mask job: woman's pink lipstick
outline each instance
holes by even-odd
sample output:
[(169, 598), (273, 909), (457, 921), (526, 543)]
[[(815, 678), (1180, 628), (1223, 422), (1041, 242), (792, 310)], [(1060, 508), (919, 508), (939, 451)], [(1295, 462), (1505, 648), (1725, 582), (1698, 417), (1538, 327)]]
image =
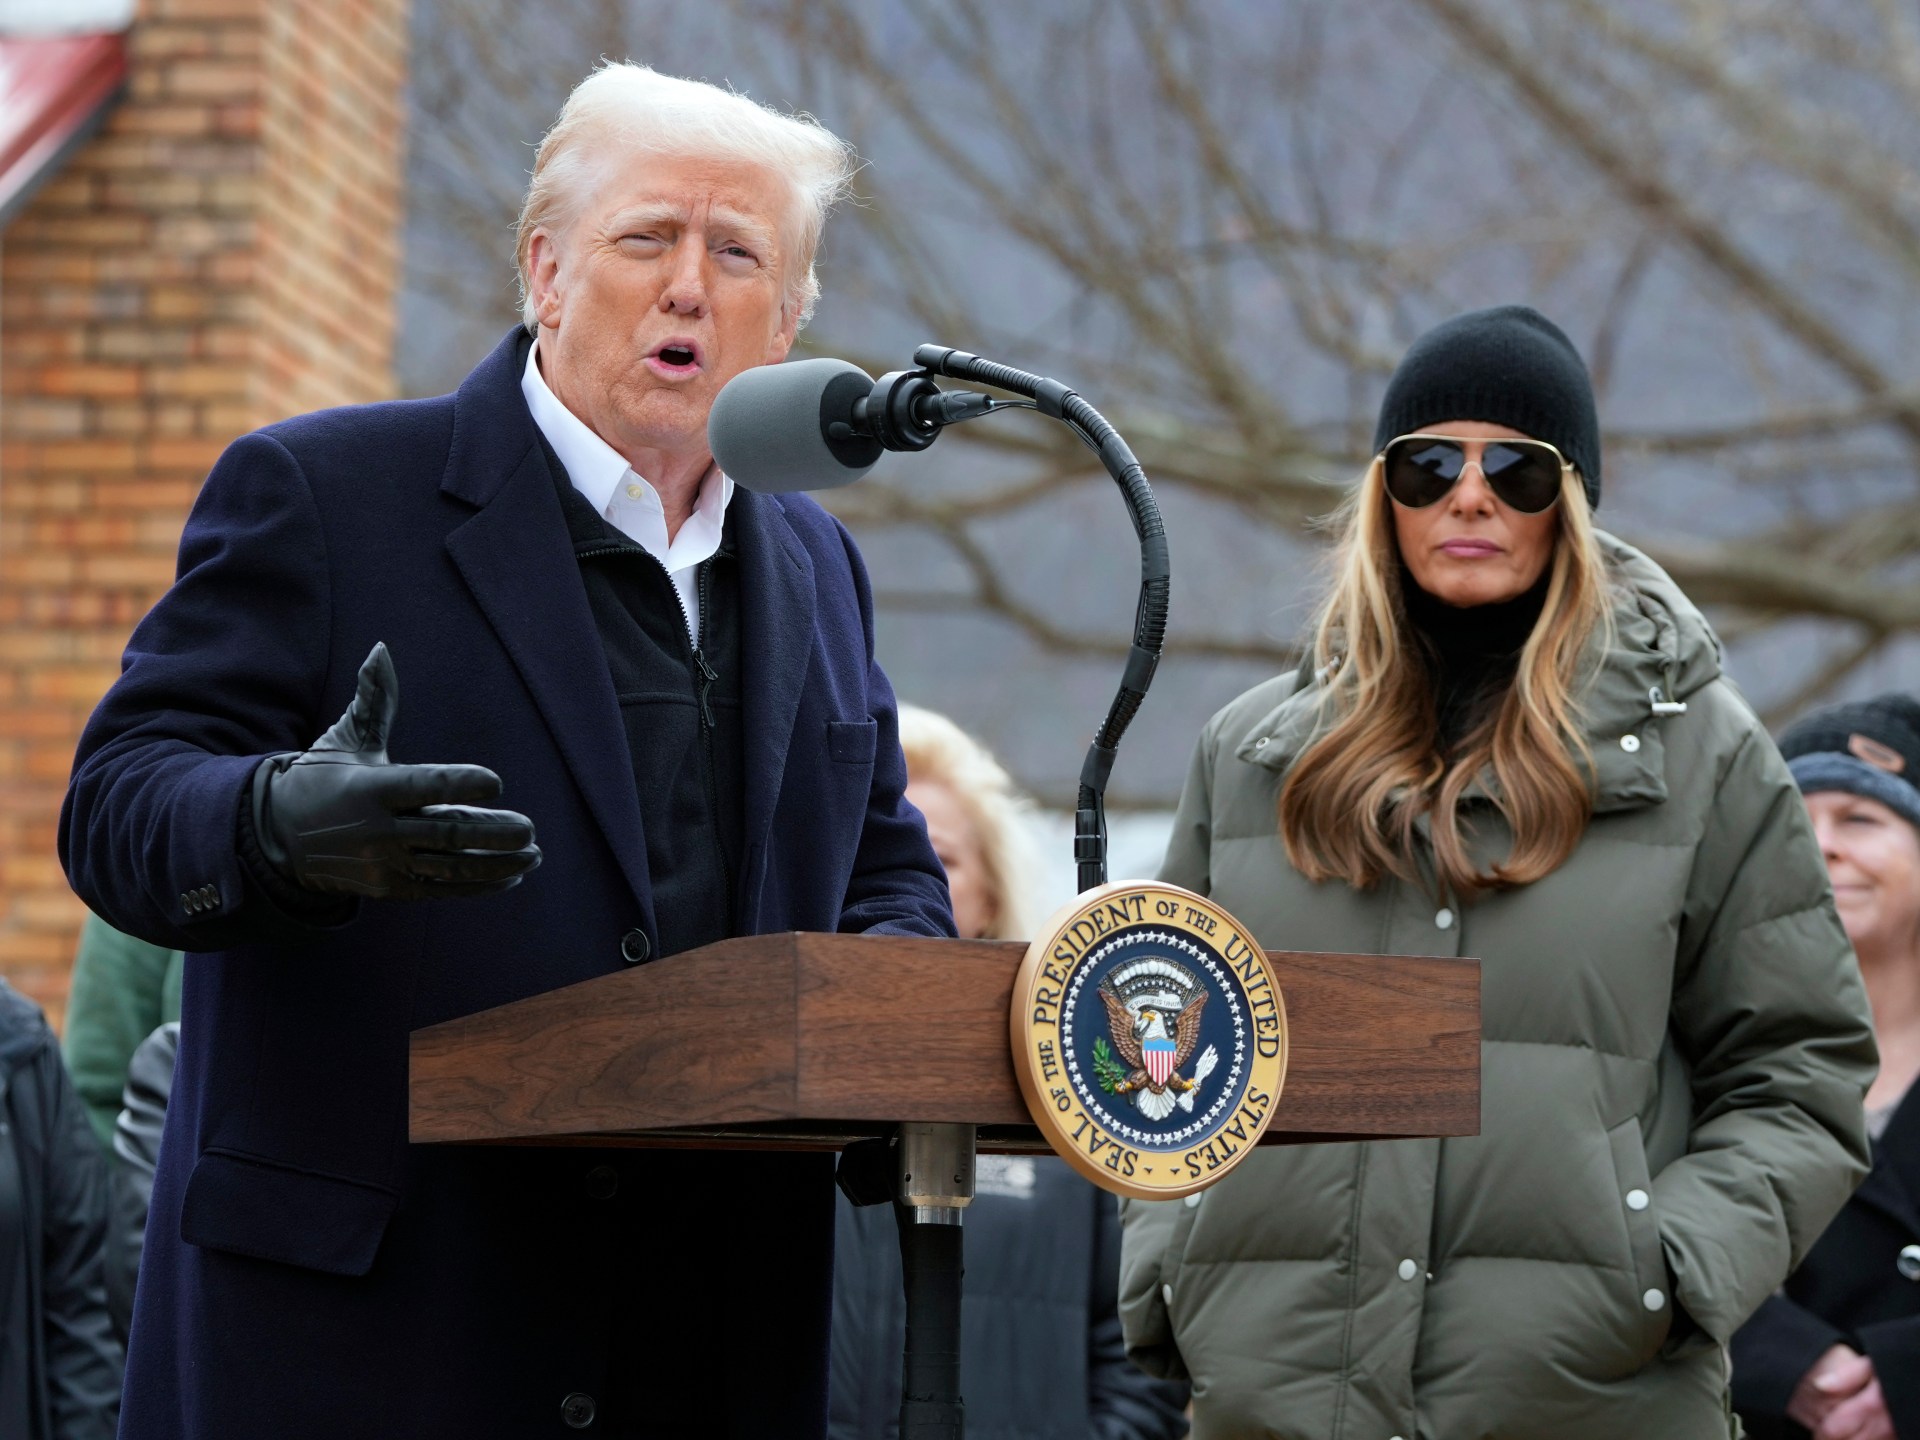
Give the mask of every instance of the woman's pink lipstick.
[(1438, 548), (1445, 553), (1458, 558), (1485, 558), (1500, 554), (1503, 548), (1491, 541), (1476, 539), (1459, 538), (1443, 542)]

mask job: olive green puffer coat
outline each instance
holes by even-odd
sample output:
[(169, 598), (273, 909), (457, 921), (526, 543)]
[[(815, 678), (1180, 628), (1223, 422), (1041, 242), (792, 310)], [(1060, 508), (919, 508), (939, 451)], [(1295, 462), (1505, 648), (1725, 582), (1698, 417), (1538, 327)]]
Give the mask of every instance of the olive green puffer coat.
[[(1310, 1440), (1681, 1440), (1732, 1435), (1724, 1342), (1796, 1264), (1866, 1171), (1862, 1097), (1876, 1064), (1864, 995), (1800, 798), (1769, 736), (1721, 672), (1717, 642), (1700, 614), (1651, 560), (1603, 536), (1616, 587), (1616, 639), (1584, 700), (1598, 783), (1595, 815), (1576, 853), (1547, 879), (1462, 906), (1397, 882), (1366, 892), (1307, 881), (1289, 866), (1275, 829), (1278, 784), (1314, 729), (1316, 693), (1285, 678), (1252, 690), (1217, 715), (1202, 734), (1162, 876), (1212, 897), (1273, 949), (1473, 956), (1482, 961), (1482, 1111), (1479, 1137), (1263, 1149), (1217, 1186), (1185, 1201), (1124, 1206), (1122, 1311), (1132, 1355), (1149, 1372), (1192, 1378), (1196, 1440), (1249, 1436)], [(1505, 854), (1509, 834), (1484, 795), (1472, 805), (1482, 864)]]

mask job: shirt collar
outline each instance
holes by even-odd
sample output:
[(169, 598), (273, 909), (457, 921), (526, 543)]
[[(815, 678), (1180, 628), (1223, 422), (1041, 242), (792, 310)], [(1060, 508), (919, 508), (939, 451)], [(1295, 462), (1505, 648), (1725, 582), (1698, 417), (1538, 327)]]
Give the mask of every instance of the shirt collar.
[[(573, 487), (592, 503), (596, 511), (606, 516), (617, 501), (624, 498), (623, 486), (632, 470), (627, 461), (553, 394), (538, 366), (538, 342), (530, 347), (520, 386), (533, 420), (556, 453)], [(695, 526), (703, 544), (716, 547), (735, 483), (714, 465), (703, 479), (692, 514), (682, 527)], [(657, 492), (648, 480), (635, 474), (655, 512), (661, 509)], [(681, 549), (678, 535), (672, 549)], [(663, 528), (661, 550), (666, 550)]]

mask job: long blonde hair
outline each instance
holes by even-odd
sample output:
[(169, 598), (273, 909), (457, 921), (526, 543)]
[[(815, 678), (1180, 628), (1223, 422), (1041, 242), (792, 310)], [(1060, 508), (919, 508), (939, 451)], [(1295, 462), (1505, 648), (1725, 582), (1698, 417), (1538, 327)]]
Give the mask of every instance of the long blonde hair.
[(1027, 940), (1041, 919), (1034, 881), (1040, 869), (1034, 832), (1034, 806), (987, 749), (946, 716), (904, 702), (898, 706), (900, 737), (911, 782), (947, 784), (975, 827), (993, 903), (993, 916), (985, 939)]
[[(1439, 732), (1434, 687), (1406, 615), (1399, 554), (1378, 458), (1339, 515), (1332, 590), (1316, 622), (1313, 660), (1325, 680), (1318, 736), (1295, 761), (1279, 796), (1279, 827), (1291, 863), (1312, 880), (1338, 879), (1364, 889), (1391, 875), (1420, 884), (1413, 843), (1416, 821), (1428, 816), (1436, 882), (1441, 892), (1465, 899), (1487, 889), (1525, 885), (1550, 874), (1575, 850), (1591, 817), (1593, 761), (1580, 724), (1577, 691), (1596, 636), (1609, 645), (1612, 631), (1609, 587), (1583, 486), (1573, 470), (1563, 475), (1559, 523), (1542, 612), (1522, 649), (1513, 681), (1499, 703), (1448, 750)], [(1491, 798), (1513, 832), (1507, 858), (1482, 872), (1472, 859), (1459, 808), (1468, 786), (1490, 768)]]

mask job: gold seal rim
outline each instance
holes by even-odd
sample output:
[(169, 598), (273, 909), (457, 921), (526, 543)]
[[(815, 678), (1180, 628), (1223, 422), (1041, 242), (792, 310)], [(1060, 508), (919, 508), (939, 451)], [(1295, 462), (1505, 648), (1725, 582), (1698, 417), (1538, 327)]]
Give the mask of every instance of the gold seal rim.
[[(1015, 976), (1009, 1013), (1009, 1033), (1016, 1079), (1032, 1120), (1054, 1153), (1099, 1187), (1127, 1199), (1174, 1200), (1205, 1190), (1233, 1171), (1260, 1143), (1281, 1103), (1290, 1057), (1290, 1030), (1284, 993), (1269, 956), (1248, 928), (1210, 898), (1165, 881), (1121, 879), (1081, 893), (1052, 913), (1029, 944)], [(1250, 1065), (1249, 1084), (1254, 1067), (1274, 1067), (1272, 1099), (1240, 1150), (1203, 1175), (1175, 1185), (1150, 1184), (1126, 1177), (1084, 1154), (1046, 1096), (1045, 1084), (1031, 1041), (1036, 988), (1047, 959), (1073, 919), (1082, 912), (1123, 893), (1147, 892), (1176, 898), (1214, 916), (1221, 926), (1236, 933), (1258, 957), (1258, 965), (1274, 995), (1279, 1054), (1270, 1061), (1256, 1056)], [(1158, 917), (1162, 924), (1209, 943), (1226, 964), (1223, 944), (1180, 921)], [(1179, 1152), (1150, 1152), (1173, 1159)], [(1125, 1143), (1109, 1136), (1115, 1146)], [(1084, 953), (1075, 966), (1085, 963)]]

